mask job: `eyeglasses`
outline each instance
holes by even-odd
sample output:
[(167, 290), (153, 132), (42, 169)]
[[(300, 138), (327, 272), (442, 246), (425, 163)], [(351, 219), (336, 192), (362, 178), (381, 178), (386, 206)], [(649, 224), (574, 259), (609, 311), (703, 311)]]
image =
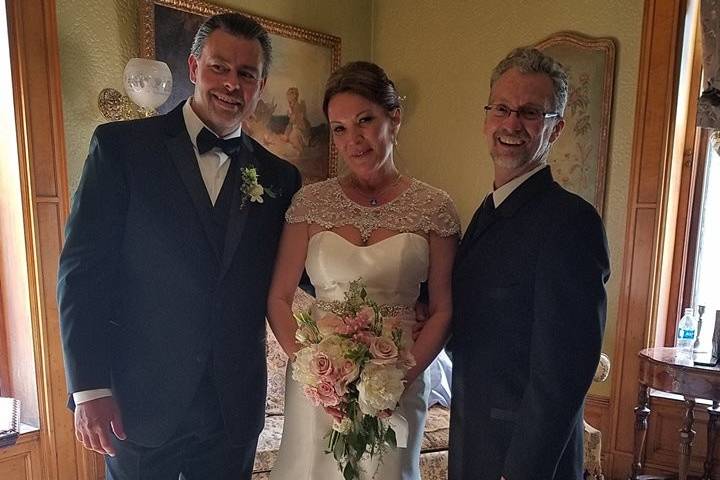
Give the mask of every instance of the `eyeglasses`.
[(508, 118), (513, 112), (516, 113), (519, 119), (529, 121), (537, 121), (543, 119), (551, 118), (560, 116), (559, 112), (545, 112), (537, 108), (524, 106), (517, 109), (512, 109), (503, 104), (491, 104), (484, 107), (486, 113), (496, 118)]

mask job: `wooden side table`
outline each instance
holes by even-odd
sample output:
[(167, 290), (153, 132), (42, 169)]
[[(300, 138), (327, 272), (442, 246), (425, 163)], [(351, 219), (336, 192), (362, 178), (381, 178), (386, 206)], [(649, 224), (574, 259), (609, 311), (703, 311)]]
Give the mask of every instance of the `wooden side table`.
[(640, 363), (638, 403), (635, 409), (635, 419), (634, 457), (630, 479), (635, 480), (641, 478), (648, 420), (651, 411), (648, 392), (650, 388), (683, 396), (685, 400), (685, 413), (680, 435), (679, 480), (687, 480), (688, 471), (695, 431), (693, 429), (695, 400), (699, 398), (712, 400), (712, 406), (707, 409), (709, 414), (707, 452), (702, 480), (710, 480), (713, 467), (715, 447), (720, 429), (720, 367), (697, 366), (677, 358), (678, 349), (669, 347), (660, 347), (642, 350), (639, 354)]

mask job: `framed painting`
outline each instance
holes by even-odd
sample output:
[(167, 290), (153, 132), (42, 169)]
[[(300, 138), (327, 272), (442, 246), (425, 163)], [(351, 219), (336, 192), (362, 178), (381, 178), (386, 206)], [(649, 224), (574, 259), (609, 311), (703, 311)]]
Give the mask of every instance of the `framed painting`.
[(549, 160), (555, 179), (566, 188), (576, 193), (595, 206), (602, 216), (603, 210), (609, 143), (609, 135), (612, 106), (615, 60), (615, 42), (609, 38), (592, 38), (570, 32), (560, 32), (538, 43), (536, 47), (559, 61), (566, 69), (569, 79), (568, 102), (564, 113), (565, 127), (552, 149)]
[(243, 130), (273, 153), (297, 166), (302, 175), (304, 183), (311, 183), (336, 175), (337, 165), (337, 154), (330, 141), (328, 124), (321, 109), (325, 83), (330, 74), (340, 65), (341, 45), (340, 38), (196, 0), (140, 0), (140, 56), (167, 62), (173, 75), (173, 91), (168, 101), (157, 110), (163, 114), (193, 94), (193, 86), (189, 80), (187, 60), (195, 33), (207, 18), (215, 14), (236, 11), (256, 20), (269, 32), (273, 47), (273, 62), (263, 94), (252, 117), (243, 124)]

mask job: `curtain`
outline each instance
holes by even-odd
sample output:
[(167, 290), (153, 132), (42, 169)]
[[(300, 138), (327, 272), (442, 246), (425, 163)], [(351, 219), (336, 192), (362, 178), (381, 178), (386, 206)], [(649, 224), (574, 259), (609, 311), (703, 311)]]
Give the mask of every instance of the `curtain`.
[(720, 0), (701, 0), (701, 23), (704, 79), (703, 86), (703, 91), (699, 99), (697, 123), (699, 127), (720, 130)]

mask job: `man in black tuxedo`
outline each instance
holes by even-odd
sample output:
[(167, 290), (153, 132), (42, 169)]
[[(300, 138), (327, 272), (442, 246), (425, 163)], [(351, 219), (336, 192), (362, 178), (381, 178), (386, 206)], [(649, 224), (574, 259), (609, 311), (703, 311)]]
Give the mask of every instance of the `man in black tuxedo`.
[(113, 480), (164, 479), (250, 479), (258, 435), (263, 427), (266, 385), (265, 322), (266, 297), (285, 211), (301, 182), (297, 169), (268, 152), (241, 130), (242, 122), (252, 114), (266, 82), (272, 50), (267, 32), (253, 20), (238, 14), (224, 14), (211, 17), (198, 31), (188, 60), (191, 80), (195, 86), (193, 96), (166, 115), (141, 120), (100, 125), (95, 132), (70, 215), (59, 268), (58, 295), (70, 404), (74, 407), (77, 437), (86, 447), (106, 455), (106, 477)]
[(606, 316), (606, 294), (604, 286), (609, 274), (607, 244), (601, 220), (592, 205), (554, 183), (547, 160), (550, 148), (564, 127), (563, 115), (568, 93), (567, 77), (559, 64), (536, 49), (516, 49), (494, 69), (484, 128), (494, 165), (494, 186), (467, 228), (456, 259), (453, 279), (454, 316), (451, 346), (454, 361), (449, 474), (450, 480), (571, 480), (582, 480), (583, 400), (597, 366)]

